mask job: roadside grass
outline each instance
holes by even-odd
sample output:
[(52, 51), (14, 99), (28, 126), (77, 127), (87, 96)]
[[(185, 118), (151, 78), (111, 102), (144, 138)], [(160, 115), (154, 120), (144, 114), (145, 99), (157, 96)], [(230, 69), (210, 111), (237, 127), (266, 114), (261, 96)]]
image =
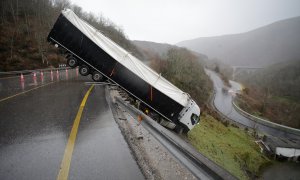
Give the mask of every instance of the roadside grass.
[(254, 138), (245, 131), (230, 125), (227, 127), (219, 121), (218, 121), (211, 116), (210, 115), (204, 114), (201, 118), (200, 124), (193, 128), (188, 134), (188, 138), (193, 146), (198, 149), (198, 151), (202, 153), (207, 157), (230, 172), (235, 176), (240, 179), (250, 179), (250, 175), (253, 177), (259, 175), (261, 169), (270, 164), (272, 162), (260, 152), (260, 149), (256, 143)]

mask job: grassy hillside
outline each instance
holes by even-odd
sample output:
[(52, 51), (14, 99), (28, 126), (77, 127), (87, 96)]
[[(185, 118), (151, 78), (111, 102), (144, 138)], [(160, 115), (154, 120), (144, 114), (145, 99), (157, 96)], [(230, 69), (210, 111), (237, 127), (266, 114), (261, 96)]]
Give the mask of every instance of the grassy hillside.
[(226, 127), (226, 126), (209, 115), (204, 114), (201, 117), (201, 123), (198, 125), (188, 133), (188, 138), (193, 146), (197, 148), (201, 153), (227, 170), (240, 179), (250, 179), (255, 177), (259, 175), (261, 169), (270, 163), (270, 160), (260, 152), (258, 145), (254, 141), (256, 140), (243, 130), (230, 126)]
[(1, 14), (0, 19), (0, 34), (1, 32), (0, 41), (0, 71), (5, 71), (40, 68), (52, 66), (57, 67), (58, 64), (64, 62), (64, 58), (60, 54), (53, 46), (49, 46), (46, 40), (46, 38), (62, 9), (67, 8), (73, 9), (76, 14), (88, 22), (124, 48), (140, 58), (141, 54), (133, 44), (126, 37), (122, 30), (109, 20), (102, 16), (96, 16), (93, 14), (84, 12), (80, 7), (73, 5), (68, 0), (21, 0), (2, 0), (0, 4), (0, 10)]

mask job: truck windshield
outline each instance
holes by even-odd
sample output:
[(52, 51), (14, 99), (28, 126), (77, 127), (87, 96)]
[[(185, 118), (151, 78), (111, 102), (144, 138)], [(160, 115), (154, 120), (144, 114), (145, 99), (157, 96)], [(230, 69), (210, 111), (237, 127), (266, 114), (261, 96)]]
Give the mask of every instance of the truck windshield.
[(193, 125), (199, 122), (199, 116), (197, 116), (197, 115), (193, 113), (191, 116), (191, 120), (192, 124)]

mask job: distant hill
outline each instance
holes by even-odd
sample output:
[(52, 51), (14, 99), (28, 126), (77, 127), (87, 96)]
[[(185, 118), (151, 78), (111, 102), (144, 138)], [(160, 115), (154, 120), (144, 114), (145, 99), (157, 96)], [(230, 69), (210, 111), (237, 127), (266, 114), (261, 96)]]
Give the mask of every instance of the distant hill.
[[(135, 46), (139, 48), (140, 52), (142, 52), (143, 56), (144, 56), (145, 60), (150, 60), (155, 58), (155, 56), (158, 56), (163, 58), (167, 56), (167, 52), (171, 49), (175, 49), (180, 48), (177, 46), (164, 43), (159, 43), (148, 41), (141, 41), (136, 40), (132, 41)], [(207, 58), (207, 56), (199, 53), (197, 52), (191, 52), (194, 54), (199, 57), (201, 58), (199, 59), (206, 60)]]
[(287, 60), (300, 59), (300, 17), (296, 17), (276, 22), (271, 24), (245, 33), (212, 37), (204, 37), (180, 42), (175, 45), (186, 47), (194, 51), (208, 55), (210, 59), (215, 58), (219, 59), (221, 61), (230, 65), (243, 66), (266, 66)]

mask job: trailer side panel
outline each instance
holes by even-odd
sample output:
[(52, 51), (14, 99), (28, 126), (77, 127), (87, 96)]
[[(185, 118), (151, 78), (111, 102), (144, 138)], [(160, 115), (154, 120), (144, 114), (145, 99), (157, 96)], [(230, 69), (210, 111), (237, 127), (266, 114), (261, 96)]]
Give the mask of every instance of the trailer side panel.
[(49, 34), (47, 40), (56, 43), (56, 41), (63, 46), (72, 53), (74, 53), (102, 73), (114, 81), (122, 87), (138, 98), (142, 101), (150, 106), (154, 110), (161, 114), (173, 122), (178, 123), (178, 116), (180, 112), (183, 108), (183, 106), (175, 101), (171, 98), (162, 93), (153, 87), (141, 78), (136, 75), (113, 58), (99, 47), (91, 40), (71, 23), (61, 14), (57, 20), (53, 28)]

